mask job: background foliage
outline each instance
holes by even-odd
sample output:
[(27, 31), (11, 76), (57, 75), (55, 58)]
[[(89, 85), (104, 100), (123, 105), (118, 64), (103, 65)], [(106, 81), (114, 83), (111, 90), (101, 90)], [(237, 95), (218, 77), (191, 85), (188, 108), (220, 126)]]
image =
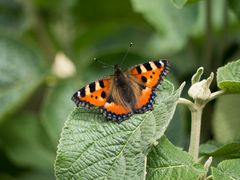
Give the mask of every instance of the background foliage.
[[(73, 92), (85, 84), (108, 74), (112, 74), (112, 69), (107, 69), (92, 61), (95, 56), (103, 61), (112, 64), (120, 62), (130, 42), (135, 43), (122, 68), (153, 59), (165, 58), (171, 61), (171, 70), (168, 79), (177, 86), (184, 80), (190, 85), (190, 78), (199, 66), (203, 66), (207, 75), (211, 72), (216, 72), (217, 68), (233, 60), (239, 59), (240, 51), (240, 10), (239, 0), (152, 0), (150, 4), (143, 0), (115, 1), (107, 0), (99, 1), (95, 0), (87, 1), (79, 0), (63, 1), (25, 0), (21, 1), (13, 0), (1, 0), (0, 5), (0, 179), (54, 179), (53, 165), (56, 155), (56, 148), (64, 122), (74, 106), (70, 99)], [(223, 145), (231, 141), (233, 147), (238, 147), (240, 125), (238, 113), (239, 95), (229, 95), (219, 99), (207, 106), (203, 114), (202, 135), (201, 139), (203, 143), (213, 139), (202, 150), (202, 154), (216, 154), (220, 151), (227, 151), (229, 147)], [(167, 130), (166, 135), (173, 144), (187, 148), (189, 140), (189, 115), (184, 107), (177, 107), (174, 117)], [(76, 73), (64, 79), (53, 71), (54, 62), (57, 52), (62, 52), (73, 62), (76, 69)], [(228, 159), (212, 169), (213, 174), (220, 176), (232, 161)], [(159, 153), (158, 146), (150, 153), (154, 154)], [(162, 139), (166, 146), (171, 146), (167, 140)], [(231, 158), (239, 157), (236, 152)], [(189, 167), (193, 166), (189, 159)], [(213, 86), (213, 91), (218, 88)], [(187, 93), (183, 90), (183, 96)]]

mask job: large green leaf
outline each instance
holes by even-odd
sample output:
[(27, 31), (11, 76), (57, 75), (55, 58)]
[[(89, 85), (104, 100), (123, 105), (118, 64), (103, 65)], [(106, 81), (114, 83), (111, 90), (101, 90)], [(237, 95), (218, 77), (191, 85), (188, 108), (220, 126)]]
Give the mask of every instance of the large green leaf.
[(156, 50), (160, 54), (169, 54), (177, 51), (181, 49), (185, 45), (187, 38), (191, 33), (196, 21), (197, 17), (198, 9), (197, 5), (187, 6), (186, 8), (180, 9), (175, 8), (170, 1), (162, 0), (153, 0), (149, 1), (141, 0), (132, 0), (132, 4), (136, 12), (142, 13), (145, 19), (157, 30), (158, 34), (152, 37), (152, 41), (145, 45), (147, 49), (151, 49), (151, 51)]
[(143, 178), (144, 166), (144, 158), (148, 149), (164, 132), (172, 117), (175, 110), (176, 104), (182, 90), (182, 87), (176, 91), (174, 91), (173, 86), (170, 82), (164, 81), (158, 94), (154, 110), (143, 114), (134, 115), (130, 119), (125, 121), (120, 124), (111, 121), (107, 121), (102, 115), (96, 112), (90, 111), (80, 108), (75, 109), (70, 115), (63, 129), (59, 145), (58, 146), (57, 157), (55, 165), (55, 170), (57, 179), (69, 179), (73, 178), (78, 179), (92, 179), (96, 178), (109, 179), (138, 179)]
[(206, 171), (201, 164), (194, 162), (193, 158), (186, 152), (177, 147), (170, 143), (168, 139), (164, 136), (159, 140), (159, 141), (158, 145), (152, 148), (150, 152), (147, 157), (148, 161), (147, 162), (147, 179), (151, 180), (156, 179), (196, 179), (201, 176), (203, 176), (206, 172)]
[(63, 81), (58, 83), (56, 86), (49, 89), (49, 92), (44, 102), (41, 112), (41, 117), (43, 125), (51, 140), (55, 148), (57, 146), (60, 136), (61, 131), (64, 123), (69, 113), (74, 106), (74, 104), (71, 100), (71, 96), (72, 96), (75, 90), (79, 89), (81, 88), (76, 86), (82, 84), (75, 81), (71, 80), (68, 79), (67, 81)]
[(217, 84), (219, 88), (224, 90), (228, 92), (240, 92), (240, 60), (237, 60), (237, 61), (229, 63), (226, 65), (218, 69), (217, 74)]
[(53, 169), (52, 165), (54, 161), (55, 154), (53, 149), (51, 147), (48, 138), (42, 128), (40, 123), (37, 118), (35, 114), (22, 114), (19, 116), (17, 116), (2, 123), (0, 127), (0, 137), (1, 145), (3, 149), (9, 158), (13, 162), (17, 165), (21, 167), (28, 167), (51, 171), (53, 174)]
[(26, 98), (30, 96), (33, 91), (42, 81), (44, 72), (43, 67), (42, 60), (37, 53), (30, 49), (26, 47), (22, 44), (14, 40), (4, 37), (0, 36), (0, 122), (3, 116), (13, 111), (17, 107), (18, 107), (23, 103)]
[(223, 96), (217, 99), (217, 100), (214, 113), (213, 122), (213, 130), (214, 136), (216, 141), (223, 143), (227, 143), (232, 141), (235, 140), (240, 140), (240, 133), (239, 135), (240, 129), (239, 122), (240, 113), (239, 109), (240, 99), (240, 95), (236, 94), (234, 95), (229, 95)]
[(217, 167), (218, 168), (213, 167), (211, 168), (213, 177), (214, 180), (235, 180), (240, 179), (240, 170), (239, 172), (240, 166), (240, 159), (235, 159), (233, 160), (226, 160), (221, 162)]
[(213, 142), (209, 142), (205, 144), (202, 144), (200, 147), (200, 154), (210, 156), (224, 158), (240, 158), (240, 143), (236, 142), (237, 143), (222, 144), (217, 143)]

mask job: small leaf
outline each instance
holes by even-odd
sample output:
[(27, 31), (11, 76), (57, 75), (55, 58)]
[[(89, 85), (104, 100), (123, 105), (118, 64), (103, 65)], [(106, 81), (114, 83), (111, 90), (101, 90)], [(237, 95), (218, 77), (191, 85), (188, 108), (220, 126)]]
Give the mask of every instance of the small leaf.
[(222, 144), (217, 143), (213, 142), (207, 142), (209, 143), (203, 144), (200, 147), (200, 154), (210, 156), (224, 158), (240, 158), (240, 143), (235, 142), (237, 143)]
[(217, 142), (223, 143), (227, 143), (236, 140), (240, 140), (240, 133), (239, 135), (240, 130), (239, 121), (240, 113), (239, 108), (240, 100), (240, 96), (239, 94), (235, 94), (233, 95), (228, 95), (218, 98), (216, 104), (213, 119), (213, 129), (214, 137)]
[(224, 90), (228, 92), (240, 92), (240, 60), (237, 60), (237, 61), (229, 63), (226, 65), (222, 67), (217, 70), (217, 84), (219, 88)]
[(211, 168), (213, 177), (214, 180), (229, 180), (240, 179), (240, 170), (239, 172), (240, 166), (240, 159), (235, 159), (231, 160), (227, 160), (223, 161), (219, 164), (218, 164), (217, 168), (213, 167)]
[(178, 8), (182, 8), (188, 4), (190, 4), (198, 1), (200, 0), (171, 0), (172, 3)]
[(164, 81), (160, 87), (161, 89), (157, 98), (156, 103), (152, 112), (149, 111), (143, 114), (138, 114), (134, 115), (129, 119), (120, 124), (110, 121), (108, 121), (99, 113), (80, 108), (75, 109), (70, 115), (63, 129), (60, 141), (58, 148), (55, 169), (57, 179), (92, 179), (96, 178), (109, 179), (139, 179), (143, 178), (144, 166), (144, 158), (148, 149), (164, 132), (172, 117), (175, 110), (176, 104), (182, 90), (182, 86), (179, 90), (173, 92), (173, 85), (167, 81)]
[(192, 85), (200, 81), (202, 75), (204, 71), (204, 69), (205, 68), (201, 67), (197, 69), (197, 71), (192, 77), (191, 81)]
[(157, 146), (153, 147), (147, 157), (148, 161), (147, 162), (147, 178), (148, 180), (157, 179), (196, 179), (201, 176), (203, 176), (206, 172), (206, 171), (202, 165), (198, 163), (195, 163), (192, 157), (187, 152), (183, 151), (179, 148), (170, 143), (168, 139), (164, 136), (162, 136)]
[(4, 37), (0, 36), (0, 120), (2, 120), (5, 115), (13, 111), (23, 103), (31, 94), (42, 81), (45, 73), (43, 67), (42, 60), (37, 53), (30, 49), (26, 47), (22, 44), (14, 40)]

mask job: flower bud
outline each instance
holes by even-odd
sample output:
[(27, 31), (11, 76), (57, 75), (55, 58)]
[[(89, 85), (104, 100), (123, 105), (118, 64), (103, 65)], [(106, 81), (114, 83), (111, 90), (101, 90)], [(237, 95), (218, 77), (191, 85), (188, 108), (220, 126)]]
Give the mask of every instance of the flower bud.
[(203, 80), (199, 82), (197, 82), (191, 86), (188, 92), (189, 96), (190, 96), (195, 100), (199, 100), (204, 101), (208, 99), (210, 97), (211, 93), (211, 92), (208, 85), (207, 80)]
[(203, 80), (199, 82), (193, 83), (188, 92), (189, 96), (190, 96), (196, 101), (199, 103), (203, 103), (207, 101), (210, 98), (211, 92), (209, 88), (214, 77), (214, 75), (212, 72), (208, 78)]
[(52, 71), (57, 77), (62, 78), (66, 78), (70, 77), (74, 75), (76, 71), (76, 69), (73, 63), (64, 53), (60, 52), (59, 51), (56, 55), (54, 63), (52, 69)]

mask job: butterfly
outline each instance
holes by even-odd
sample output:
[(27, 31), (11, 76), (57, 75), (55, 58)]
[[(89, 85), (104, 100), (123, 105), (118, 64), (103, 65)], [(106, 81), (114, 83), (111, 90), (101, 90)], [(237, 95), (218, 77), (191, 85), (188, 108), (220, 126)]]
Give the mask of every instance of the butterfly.
[(140, 64), (132, 67), (125, 71), (122, 71), (120, 67), (117, 65), (114, 66), (114, 75), (109, 76), (100, 80), (96, 80), (96, 81), (89, 84), (79, 90), (72, 96), (72, 100), (74, 101), (77, 106), (88, 107), (86, 108), (98, 107), (105, 117), (108, 119), (115, 120), (118, 124), (127, 119), (135, 113), (143, 113), (149, 110), (153, 110), (153, 106), (154, 100), (156, 96), (156, 89), (160, 83), (169, 71), (169, 64), (167, 60), (155, 60)]

